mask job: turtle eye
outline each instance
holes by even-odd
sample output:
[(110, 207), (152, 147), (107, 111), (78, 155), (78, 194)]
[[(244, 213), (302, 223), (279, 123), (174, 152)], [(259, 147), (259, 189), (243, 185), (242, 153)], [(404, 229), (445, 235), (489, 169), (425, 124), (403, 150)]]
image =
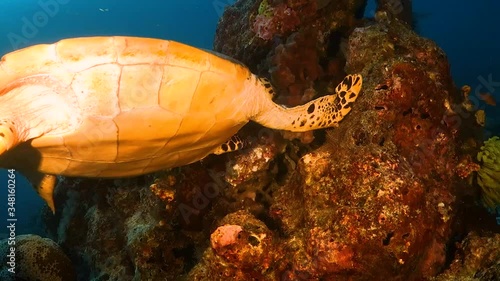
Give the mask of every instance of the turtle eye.
[(0, 121), (0, 155), (14, 146), (15, 141), (15, 137), (13, 127), (8, 124), (8, 122), (2, 121)]

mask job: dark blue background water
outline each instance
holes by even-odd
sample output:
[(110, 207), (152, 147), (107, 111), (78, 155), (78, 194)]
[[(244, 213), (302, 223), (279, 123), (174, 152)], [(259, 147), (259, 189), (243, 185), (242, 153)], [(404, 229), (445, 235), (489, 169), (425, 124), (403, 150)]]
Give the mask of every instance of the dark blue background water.
[[(40, 43), (50, 43), (63, 38), (93, 35), (129, 35), (172, 39), (203, 48), (211, 48), (217, 22), (224, 6), (235, 0), (145, 0), (138, 1), (126, 0), (0, 0), (0, 54), (4, 54), (20, 47)], [(490, 0), (468, 1), (462, 0), (414, 1), (414, 9), (419, 21), (418, 29), (421, 34), (434, 40), (445, 50), (451, 63), (453, 76), (457, 85), (470, 84), (473, 90), (488, 91), (480, 77), (487, 79), (490, 74), (493, 81), (500, 81), (500, 24), (497, 15), (500, 10), (500, 0)], [(18, 174), (17, 204), (18, 234), (36, 231), (35, 219), (43, 203), (25, 181)], [(7, 181), (5, 172), (0, 170), (0, 234), (6, 233), (5, 224), (7, 201), (6, 185)], [(500, 87), (496, 86), (489, 91), (499, 100)], [(487, 113), (490, 117), (499, 114), (495, 107), (489, 107)], [(56, 3), (57, 9), (45, 9), (42, 3)], [(365, 14), (373, 16), (374, 6), (370, 4)], [(497, 124), (495, 119), (488, 120), (492, 129)], [(27, 22), (38, 24), (29, 30)]]

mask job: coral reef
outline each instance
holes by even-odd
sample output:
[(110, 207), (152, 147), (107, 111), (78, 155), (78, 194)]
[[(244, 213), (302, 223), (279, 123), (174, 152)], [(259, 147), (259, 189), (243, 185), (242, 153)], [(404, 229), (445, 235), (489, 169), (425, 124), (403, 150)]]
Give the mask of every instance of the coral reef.
[(377, 11), (391, 14), (393, 17), (409, 25), (414, 27), (415, 23), (415, 19), (413, 17), (412, 10), (413, 12), (412, 5), (412, 0), (377, 0)]
[(211, 247), (205, 251), (202, 260), (190, 273), (189, 280), (276, 280), (276, 268), (273, 266), (279, 258), (276, 254), (274, 240), (274, 234), (267, 227), (264, 223), (258, 220), (249, 213), (245, 211), (238, 211), (227, 216), (220, 221), (219, 226), (211, 235)]
[[(296, 29), (300, 23), (301, 19), (296, 11), (283, 2), (274, 7), (270, 6), (267, 0), (263, 0), (259, 6), (258, 13), (253, 22), (253, 30), (258, 37), (265, 40), (271, 40), (275, 36), (282, 36)], [(315, 10), (315, 7), (313, 6), (314, 2), (309, 2), (303, 11), (306, 14), (311, 14), (308, 10)]]
[[(271, 203), (270, 197), (262, 187), (269, 186), (273, 181), (277, 173), (273, 160), (277, 157), (278, 153), (283, 149), (276, 139), (279, 135), (271, 130), (264, 128), (257, 131), (258, 135), (262, 135), (258, 142), (254, 141), (253, 145), (240, 153), (229, 156), (224, 173), (224, 179), (222, 179), (230, 185), (224, 191), (226, 198), (232, 198), (236, 201), (245, 201), (247, 207), (256, 211), (262, 208), (254, 203), (261, 202)], [(255, 200), (260, 196), (263, 200)], [(235, 210), (242, 206), (238, 204), (239, 205)]]
[[(243, 0), (228, 8), (218, 24), (214, 45), (215, 50), (240, 60), (251, 68), (251, 70), (264, 76), (270, 76), (278, 95), (278, 100), (288, 105), (295, 105), (311, 99), (318, 91), (327, 92), (327, 86), (336, 86), (344, 76), (341, 65), (345, 62), (339, 46), (342, 37), (346, 37), (355, 25), (356, 21), (355, 15), (363, 9), (364, 1), (334, 1), (298, 0), (277, 1), (265, 0), (261, 1)], [(302, 96), (305, 90), (309, 94)], [(321, 83), (314, 83), (321, 79)]]
[[(285, 43), (275, 46), (260, 66), (269, 69), (272, 80), (280, 95), (289, 95), (282, 102), (286, 104), (302, 103), (309, 87), (318, 92), (331, 86), (325, 81), (334, 81), (341, 72), (327, 74), (321, 62), (325, 54), (345, 60), (347, 73), (362, 73), (366, 80), (363, 94), (348, 118), (328, 138), (325, 146), (305, 156), (299, 161), (297, 172), (287, 178), (285, 185), (274, 190), (270, 216), (289, 239), (282, 239), (280, 248), (284, 253), (293, 248), (293, 258), (281, 261), (279, 266), (287, 269), (282, 273), (290, 280), (325, 279), (348, 280), (363, 280), (372, 276), (383, 276), (387, 278), (412, 280), (436, 275), (445, 264), (447, 244), (451, 236), (455, 204), (452, 187), (465, 186), (457, 180), (456, 141), (460, 129), (453, 121), (457, 114), (447, 106), (457, 99), (445, 55), (434, 43), (417, 36), (406, 26), (384, 13), (379, 13), (376, 24), (355, 30), (344, 49), (321, 51), (325, 46), (316, 46), (317, 42), (324, 42), (303, 26), (287, 37)], [(333, 60), (330, 69), (343, 69), (332, 65), (343, 63)]]
[(164, 220), (168, 218), (165, 207), (160, 198), (144, 186), (144, 179), (140, 179), (106, 180), (73, 180), (67, 179), (59, 185), (57, 202), (65, 202), (55, 218), (49, 219), (51, 233), (75, 264), (78, 275), (78, 280), (170, 280), (184, 271), (185, 261), (183, 252), (191, 246), (183, 243), (189, 240), (184, 238), (182, 234), (172, 232), (170, 226)]
[[(0, 253), (3, 258), (0, 276), (2, 280), (6, 281), (11, 280), (24, 280), (28, 281), (32, 280), (47, 281), (76, 281), (76, 275), (72, 264), (70, 260), (61, 249), (57, 243), (47, 238), (43, 238), (37, 235), (28, 234), (16, 236), (15, 245), (8, 243), (8, 239), (0, 240)], [(10, 259), (8, 255), (11, 247), (15, 247), (15, 275), (6, 270), (11, 267), (8, 263)]]

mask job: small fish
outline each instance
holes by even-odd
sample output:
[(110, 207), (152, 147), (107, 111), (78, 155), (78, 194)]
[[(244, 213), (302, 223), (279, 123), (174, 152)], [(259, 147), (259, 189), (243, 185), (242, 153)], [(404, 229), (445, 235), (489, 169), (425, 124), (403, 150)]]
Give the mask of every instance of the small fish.
[(480, 99), (484, 101), (485, 103), (489, 105), (496, 106), (496, 101), (494, 97), (489, 93), (479, 93)]
[(486, 119), (485, 112), (484, 110), (479, 110), (475, 112), (476, 123), (484, 128)]
[(110, 10), (107, 8), (99, 8), (99, 11), (103, 12), (107, 12)]

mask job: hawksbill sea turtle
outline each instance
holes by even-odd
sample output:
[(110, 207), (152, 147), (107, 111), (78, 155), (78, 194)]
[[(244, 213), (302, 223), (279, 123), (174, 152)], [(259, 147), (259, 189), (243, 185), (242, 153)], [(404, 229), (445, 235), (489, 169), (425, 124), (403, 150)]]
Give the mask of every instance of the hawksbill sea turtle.
[(349, 112), (361, 89), (362, 79), (360, 75), (348, 75), (336, 88), (336, 94), (320, 97), (301, 106), (286, 108), (272, 102), (273, 89), (268, 81), (253, 74), (242, 64), (225, 56), (196, 48), (173, 41), (134, 37), (85, 37), (62, 40), (53, 44), (34, 45), (5, 55), (0, 62), (0, 167), (16, 169), (25, 175), (54, 213), (53, 192), (57, 175), (76, 177), (116, 178), (134, 176), (188, 164), (199, 160), (212, 153), (221, 153), (238, 149), (241, 144), (231, 140), (241, 127), (252, 120), (268, 128), (300, 132), (336, 126)]

